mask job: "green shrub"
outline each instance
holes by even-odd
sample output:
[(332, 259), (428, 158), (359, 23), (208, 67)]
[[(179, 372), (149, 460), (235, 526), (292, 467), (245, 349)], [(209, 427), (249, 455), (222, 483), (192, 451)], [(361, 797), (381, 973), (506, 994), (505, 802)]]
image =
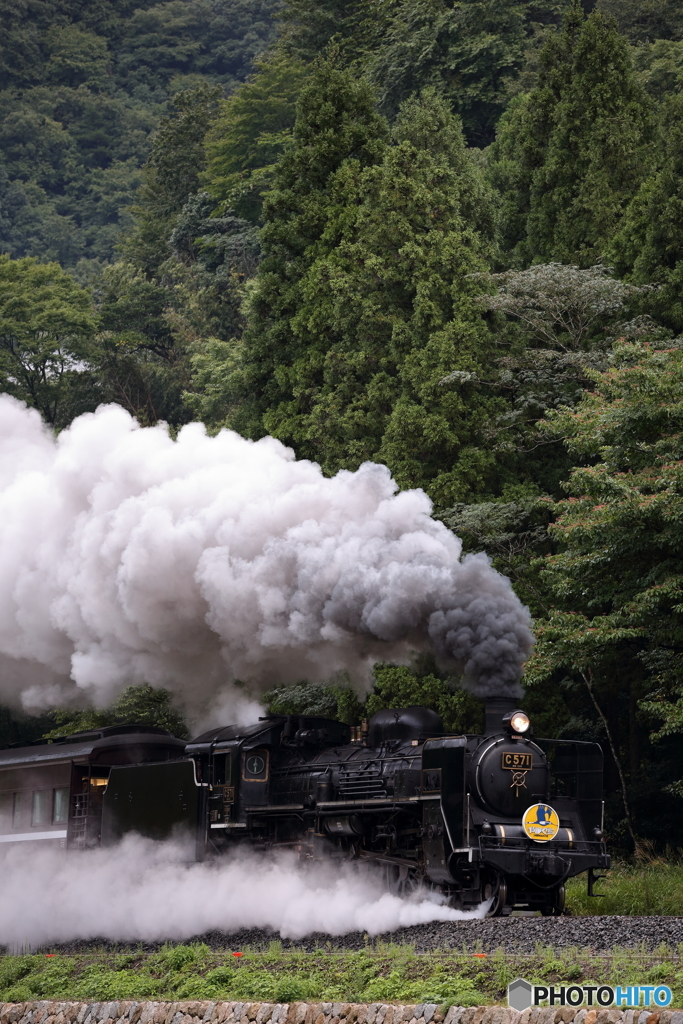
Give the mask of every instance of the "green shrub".
[(204, 944), (195, 944), (191, 946), (181, 945), (165, 947), (159, 956), (163, 963), (170, 969), (174, 971), (179, 971), (189, 964), (194, 964), (199, 960), (204, 960), (209, 953), (208, 947)]
[(276, 983), (274, 994), (274, 1001), (280, 1003), (288, 1003), (307, 999), (307, 986), (304, 979), (298, 978), (295, 976), (289, 976), (283, 978)]
[(3, 1001), (16, 1003), (20, 1002), (24, 1002), (32, 1000), (34, 996), (30, 989), (25, 986), (19, 985), (11, 988), (6, 991), (3, 996)]
[(35, 969), (37, 958), (30, 956), (17, 956), (15, 957), (8, 956), (0, 958), (0, 989), (4, 989), (12, 985), (30, 973)]

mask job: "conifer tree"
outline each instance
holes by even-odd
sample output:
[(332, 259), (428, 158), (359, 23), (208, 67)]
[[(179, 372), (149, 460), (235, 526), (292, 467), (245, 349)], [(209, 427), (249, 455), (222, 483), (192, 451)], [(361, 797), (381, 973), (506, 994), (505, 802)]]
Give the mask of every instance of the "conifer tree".
[[(250, 437), (264, 434), (264, 413), (292, 401), (293, 367), (313, 357), (307, 352), (306, 339), (293, 329), (292, 321), (301, 307), (303, 279), (316, 258), (330, 217), (330, 181), (345, 161), (352, 161), (359, 171), (380, 159), (385, 146), (387, 127), (374, 108), (374, 97), (367, 83), (326, 59), (316, 62), (309, 83), (299, 95), (293, 145), (285, 152), (274, 174), (274, 187), (264, 201), (261, 245), (264, 256), (249, 310), (250, 325), (245, 334), (242, 378), (239, 388), (244, 398), (233, 425)], [(327, 234), (325, 246), (335, 243)], [(305, 395), (297, 400), (306, 403)]]
[(532, 262), (528, 247), (527, 231), (534, 177), (543, 166), (555, 122), (555, 111), (571, 80), (574, 51), (585, 17), (577, 4), (568, 9), (561, 31), (550, 34), (540, 54), (538, 83), (532, 92), (514, 97), (498, 124), (496, 138), (491, 148), (489, 177), (502, 198), (499, 219), (499, 242), (507, 263), (522, 265)]
[(120, 247), (126, 258), (149, 277), (153, 276), (170, 254), (169, 240), (176, 220), (188, 198), (200, 188), (199, 176), (205, 165), (204, 139), (216, 110), (221, 91), (219, 87), (203, 85), (180, 93), (174, 98), (172, 115), (163, 119), (153, 140), (152, 151), (143, 172), (143, 179), (133, 211), (135, 215), (135, 228)]
[(505, 222), (502, 232), (502, 247), (514, 250), (517, 262), (551, 260), (589, 266), (601, 258), (618, 227), (626, 207), (641, 184), (649, 163), (652, 122), (649, 101), (635, 74), (628, 44), (619, 36), (613, 21), (596, 11), (585, 20), (576, 6), (567, 17), (562, 33), (548, 43), (543, 54), (540, 83), (525, 102), (518, 101), (505, 120), (494, 153), (493, 179), (504, 195)]
[[(270, 219), (265, 232), (272, 255), (263, 262), (245, 348), (245, 392), (259, 394), (262, 405), (260, 429), (294, 446), (299, 456), (314, 458), (330, 473), (371, 459), (386, 462), (402, 486), (426, 486), (436, 501), (445, 504), (491, 486), (492, 456), (480, 439), (494, 400), (476, 393), (465, 383), (476, 375), (487, 350), (488, 336), (475, 296), (480, 287), (469, 276), (484, 268), (485, 247), (481, 234), (491, 230), (490, 199), (466, 152), (460, 122), (433, 90), (405, 103), (397, 120), (391, 145), (382, 144), (381, 160), (344, 159), (332, 176), (324, 173), (333, 161), (312, 156), (335, 142), (320, 119), (302, 170), (292, 183), (308, 191), (297, 203), (294, 225), (290, 216), (292, 192), (272, 196), (267, 207)], [(463, 384), (442, 385), (445, 375), (458, 370)], [(325, 193), (315, 192), (315, 183), (326, 184)], [(309, 117), (296, 131), (309, 131)]]
[(664, 160), (659, 170), (645, 181), (631, 203), (608, 254), (618, 273), (637, 284), (657, 284), (657, 289), (648, 296), (648, 307), (667, 325), (677, 331), (683, 330), (683, 94), (678, 94), (669, 98), (665, 105), (663, 122), (666, 126), (663, 142)]

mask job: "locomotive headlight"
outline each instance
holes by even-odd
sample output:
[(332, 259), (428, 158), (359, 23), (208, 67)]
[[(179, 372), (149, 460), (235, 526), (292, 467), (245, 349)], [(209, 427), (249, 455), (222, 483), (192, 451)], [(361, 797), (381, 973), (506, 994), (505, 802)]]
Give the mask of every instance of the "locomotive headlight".
[(510, 717), (510, 725), (513, 731), (520, 734), (524, 733), (530, 728), (530, 719), (523, 711), (517, 711)]

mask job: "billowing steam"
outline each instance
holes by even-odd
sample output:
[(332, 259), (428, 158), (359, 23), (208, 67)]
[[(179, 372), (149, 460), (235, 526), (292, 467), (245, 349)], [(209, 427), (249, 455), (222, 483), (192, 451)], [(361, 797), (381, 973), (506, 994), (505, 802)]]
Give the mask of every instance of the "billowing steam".
[(326, 479), (314, 463), (295, 460), (292, 452), (271, 437), (252, 443), (227, 430), (209, 438), (199, 422), (185, 426), (174, 441), (164, 426), (142, 429), (123, 409), (111, 405), (77, 419), (55, 440), (35, 413), (7, 396), (0, 396), (0, 698), (33, 709), (82, 699), (105, 705), (123, 686), (143, 682), (177, 691), (195, 719), (210, 708), (225, 721), (244, 719), (255, 712), (234, 680), (245, 681), (254, 695), (271, 686), (304, 678), (321, 680), (343, 670), (361, 685), (375, 660), (408, 661), (412, 650), (431, 650), (442, 663), (461, 670), (477, 695), (520, 695), (518, 678), (532, 642), (529, 613), (483, 554), (463, 557), (457, 537), (430, 517), (430, 501), (421, 490), (399, 493), (386, 467), (372, 464)]
[(101, 938), (125, 941), (182, 940), (214, 930), (230, 932), (245, 928), (271, 929), (282, 936), (295, 939), (317, 931), (334, 936), (359, 931), (374, 935), (430, 921), (448, 921), (485, 916), (487, 904), (467, 913), (441, 906), (436, 895), (423, 890), (408, 900), (386, 893), (379, 879), (345, 864), (331, 872), (329, 866), (305, 868), (292, 856), (280, 853), (276, 861), (245, 852), (228, 862), (190, 863), (181, 846), (153, 842), (131, 835), (116, 849), (83, 851), (73, 858), (52, 850), (27, 850), (24, 842), (0, 853), (3, 884), (0, 893), (0, 944), (13, 948), (78, 939)]

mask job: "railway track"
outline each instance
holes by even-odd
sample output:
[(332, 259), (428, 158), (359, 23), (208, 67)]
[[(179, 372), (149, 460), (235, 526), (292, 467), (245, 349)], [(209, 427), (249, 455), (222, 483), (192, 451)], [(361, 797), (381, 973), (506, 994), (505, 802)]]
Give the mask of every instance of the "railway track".
[[(313, 952), (320, 949), (359, 950), (379, 942), (412, 945), (418, 954), (446, 950), (488, 953), (500, 948), (518, 954), (533, 953), (538, 945), (559, 949), (571, 947), (588, 948), (594, 953), (608, 953), (616, 947), (639, 948), (653, 952), (664, 943), (673, 950), (683, 944), (683, 917), (592, 916), (551, 918), (533, 917), (516, 917), (431, 923), (399, 929), (372, 938), (359, 931), (336, 937), (318, 932), (297, 940), (281, 938), (283, 948)], [(266, 929), (246, 929), (231, 933), (214, 931), (203, 935), (187, 935), (184, 942), (203, 942), (213, 949), (266, 949), (278, 935)], [(162, 943), (126, 943), (98, 939), (52, 944), (45, 949), (67, 953), (83, 952), (94, 949), (110, 951), (142, 950), (153, 951), (161, 948)]]

